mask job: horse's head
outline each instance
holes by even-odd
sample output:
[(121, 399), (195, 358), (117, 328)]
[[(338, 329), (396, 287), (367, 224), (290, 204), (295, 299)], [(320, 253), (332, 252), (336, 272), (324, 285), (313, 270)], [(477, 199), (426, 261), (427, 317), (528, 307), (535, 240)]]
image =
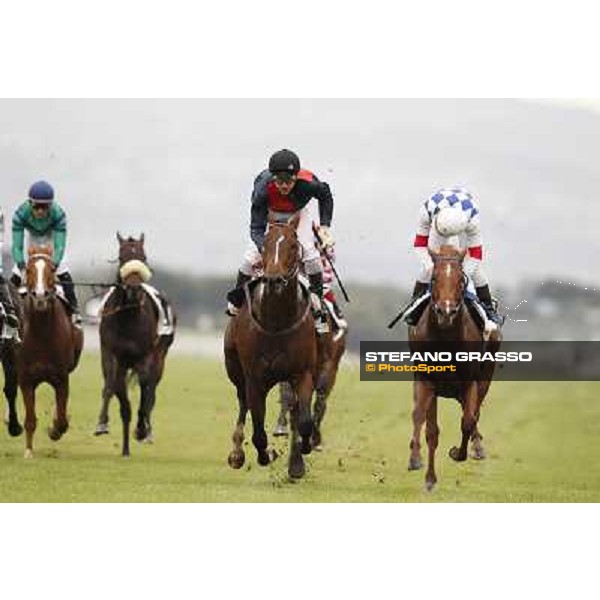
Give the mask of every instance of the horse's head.
[(54, 299), (56, 291), (56, 280), (55, 273), (56, 269), (53, 262), (53, 249), (48, 246), (31, 246), (28, 251), (28, 260), (25, 272), (25, 285), (28, 296), (33, 299), (33, 306), (35, 310), (44, 311)]
[(462, 266), (466, 251), (459, 250), (452, 246), (444, 246), (437, 252), (430, 252), (434, 264), (432, 278), (432, 310), (438, 325), (442, 328), (448, 328), (453, 325), (462, 307), (465, 284), (465, 278)]
[(298, 274), (301, 256), (301, 247), (298, 239), (297, 232), (300, 216), (296, 214), (285, 222), (276, 221), (271, 215), (270, 217), (262, 254), (264, 273), (263, 279), (267, 285), (267, 288), (280, 294), (293, 278)]
[(151, 272), (146, 262), (147, 260), (144, 248), (144, 241), (145, 237), (142, 233), (139, 240), (132, 237), (124, 238), (117, 232), (117, 237), (119, 244), (119, 282), (125, 293), (127, 302), (135, 303), (139, 301), (143, 293), (141, 285), (150, 279)]

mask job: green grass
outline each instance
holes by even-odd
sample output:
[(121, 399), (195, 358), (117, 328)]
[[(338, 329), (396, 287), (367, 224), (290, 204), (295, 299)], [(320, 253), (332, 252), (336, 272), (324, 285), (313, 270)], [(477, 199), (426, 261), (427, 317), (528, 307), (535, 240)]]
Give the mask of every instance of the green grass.
[[(481, 427), (489, 457), (486, 461), (455, 464), (447, 455), (448, 448), (459, 441), (459, 406), (452, 400), (441, 401), (441, 436), (437, 462), (439, 485), (431, 495), (423, 490), (424, 472), (408, 473), (406, 469), (410, 431), (411, 385), (404, 383), (360, 383), (358, 368), (343, 368), (330, 403), (324, 427), (326, 451), (307, 457), (308, 475), (299, 483), (287, 482), (286, 455), (267, 468), (258, 467), (253, 445), (247, 445), (247, 463), (241, 471), (232, 471), (226, 463), (237, 404), (221, 363), (171, 356), (154, 413), (155, 445), (140, 445), (133, 441), (131, 459), (120, 457), (121, 428), (116, 400), (111, 406), (111, 435), (96, 438), (92, 435), (99, 407), (101, 382), (98, 356), (86, 355), (72, 379), (70, 409), (71, 429), (59, 443), (50, 442), (46, 432), (54, 405), (49, 388), (41, 388), (38, 400), (38, 428), (34, 441), (35, 459), (23, 460), (24, 438), (10, 439), (4, 428), (0, 433), (0, 500), (7, 502), (334, 502), (592, 502), (600, 500), (600, 383), (494, 383), (483, 411)], [(269, 399), (269, 433), (274, 422), (277, 404), (274, 396)], [(286, 442), (276, 440), (274, 444), (285, 452)], [(251, 426), (247, 426), (247, 440), (251, 435)], [(20, 419), (24, 412), (19, 400)], [(137, 411), (137, 388), (134, 406)]]

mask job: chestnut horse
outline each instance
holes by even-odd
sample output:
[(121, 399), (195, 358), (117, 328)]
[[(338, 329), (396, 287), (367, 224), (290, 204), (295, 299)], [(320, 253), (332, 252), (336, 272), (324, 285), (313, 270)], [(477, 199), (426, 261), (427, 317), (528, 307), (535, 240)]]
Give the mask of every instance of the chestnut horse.
[(265, 428), (266, 397), (271, 388), (281, 381), (289, 382), (294, 393), (294, 400), (291, 407), (291, 429), (288, 471), (290, 477), (296, 479), (303, 477), (305, 473), (304, 455), (312, 451), (311, 439), (313, 424), (311, 416), (311, 400), (317, 374), (317, 339), (309, 294), (301, 285), (298, 278), (301, 259), (301, 247), (297, 235), (299, 215), (295, 215), (284, 223), (270, 219), (262, 255), (264, 275), (255, 285), (245, 287), (246, 301), (237, 316), (231, 320), (226, 330), (224, 342), (225, 364), (229, 378), (236, 388), (239, 405), (239, 415), (232, 439), (234, 446), (227, 460), (232, 468), (240, 469), (246, 460), (243, 445), (245, 423), (248, 409), (251, 413), (253, 426), (252, 440), (258, 455), (258, 461), (261, 466), (267, 466), (276, 456), (268, 447), (268, 439)]
[[(462, 437), (460, 446), (451, 448), (449, 455), (454, 461), (461, 462), (467, 460), (469, 439), (473, 442), (473, 457), (477, 459), (485, 458), (482, 439), (477, 427), (482, 404), (488, 392), (495, 369), (495, 362), (461, 363), (455, 373), (428, 375), (415, 374), (414, 389), (413, 434), (410, 445), (409, 470), (421, 469), (420, 439), (422, 427), (426, 424), (426, 438), (428, 446), (428, 467), (425, 480), (427, 489), (432, 490), (438, 480), (435, 471), (435, 455), (439, 438), (439, 428), (437, 420), (437, 396), (456, 398), (461, 405), (463, 414), (461, 424)], [(478, 347), (494, 353), (500, 348), (501, 338), (499, 330), (492, 332), (488, 340), (484, 340), (464, 301), (466, 278), (462, 268), (465, 252), (450, 246), (443, 246), (438, 253), (430, 252), (434, 263), (432, 279), (432, 295), (430, 304), (425, 310), (417, 325), (409, 330), (409, 339), (412, 351), (419, 351), (418, 344), (426, 341), (430, 350), (435, 351), (437, 345), (467, 342), (478, 342)]]
[[(124, 239), (117, 233), (119, 245), (119, 264), (120, 268), (117, 285), (109, 293), (101, 311), (100, 330), (101, 358), (104, 381), (101, 410), (95, 435), (108, 434), (108, 409), (110, 400), (115, 394), (119, 401), (123, 428), (122, 456), (130, 456), (130, 437), (131, 407), (127, 387), (128, 374), (137, 375), (140, 387), (140, 402), (135, 437), (139, 442), (152, 442), (151, 416), (156, 400), (156, 389), (163, 375), (167, 353), (174, 340), (174, 335), (158, 335), (158, 310), (142, 284), (150, 277), (144, 246), (144, 235), (138, 240), (131, 237)], [(132, 265), (125, 276), (121, 276), (123, 265)], [(173, 317), (173, 327), (176, 321)]]
[(55, 389), (56, 409), (53, 425), (49, 430), (49, 437), (54, 441), (59, 440), (67, 430), (69, 425), (67, 410), (69, 390), (69, 376), (78, 364), (83, 345), (83, 331), (73, 325), (65, 304), (57, 295), (55, 268), (52, 258), (52, 248), (45, 246), (31, 246), (28, 251), (28, 260), (25, 273), (25, 284), (26, 294), (21, 302), (23, 331), (17, 366), (18, 379), (25, 405), (25, 421), (26, 443), (25, 458), (33, 458), (33, 437), (37, 423), (35, 408), (35, 392), (40, 383), (48, 383)]

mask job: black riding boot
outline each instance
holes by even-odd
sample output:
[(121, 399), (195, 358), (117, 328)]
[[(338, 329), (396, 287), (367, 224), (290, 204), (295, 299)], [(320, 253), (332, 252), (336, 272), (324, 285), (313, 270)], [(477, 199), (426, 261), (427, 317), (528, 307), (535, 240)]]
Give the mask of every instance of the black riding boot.
[(6, 281), (2, 275), (0, 275), (0, 302), (3, 306), (5, 310), (7, 323), (10, 327), (17, 328), (19, 323), (15, 308)]
[(323, 287), (323, 273), (320, 272), (309, 274), (309, 283), (310, 291), (319, 299), (319, 305), (318, 309), (313, 311), (317, 333), (322, 334), (329, 332), (329, 326), (327, 320), (326, 310), (323, 304), (323, 296), (324, 292)]
[[(418, 280), (415, 284), (412, 298), (410, 302), (411, 304), (420, 297), (428, 291), (429, 285), (428, 283), (423, 283)], [(422, 310), (414, 311), (404, 319), (406, 323), (410, 326), (417, 326), (418, 321), (422, 314)]]
[(82, 320), (79, 310), (79, 306), (75, 291), (75, 287), (71, 276), (69, 272), (58, 275), (58, 279), (62, 286), (67, 300), (72, 311), (72, 321), (77, 326), (81, 326)]
[(491, 296), (490, 290), (488, 285), (487, 285), (476, 288), (477, 296), (484, 308), (489, 319), (496, 324), (500, 326), (504, 323), (504, 317), (498, 314), (495, 306)]
[(239, 271), (237, 277), (236, 285), (235, 289), (231, 291), (227, 294), (228, 306), (226, 312), (227, 316), (236, 316), (239, 310), (242, 306), (245, 298), (244, 287), (246, 284), (252, 280), (252, 276), (247, 275), (241, 271)]

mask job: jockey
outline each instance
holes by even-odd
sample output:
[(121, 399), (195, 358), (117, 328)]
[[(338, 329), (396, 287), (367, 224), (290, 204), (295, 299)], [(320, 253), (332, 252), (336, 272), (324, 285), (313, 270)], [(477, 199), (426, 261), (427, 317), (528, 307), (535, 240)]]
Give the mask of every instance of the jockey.
[[(323, 269), (319, 252), (314, 241), (313, 225), (316, 225), (324, 248), (331, 248), (335, 243), (329, 229), (331, 224), (333, 212), (333, 197), (327, 183), (319, 181), (315, 175), (309, 171), (301, 168), (300, 160), (294, 152), (285, 149), (277, 152), (270, 158), (268, 169), (259, 174), (254, 183), (251, 205), (250, 243), (244, 255), (243, 262), (238, 274), (236, 289), (240, 289), (251, 280), (255, 265), (260, 262), (267, 224), (269, 211), (273, 212), (277, 217), (286, 219), (299, 212), (298, 238), (303, 250), (304, 269), (309, 279), (310, 290), (317, 297), (319, 309), (315, 311), (315, 321), (318, 333), (325, 333), (329, 330), (325, 314), (322, 307), (323, 291)], [(242, 303), (236, 300), (235, 294), (229, 294), (228, 314), (234, 317)]]
[[(421, 264), (421, 270), (413, 292), (413, 301), (422, 296), (429, 288), (433, 267), (433, 261), (428, 250), (437, 251), (443, 245), (460, 246), (461, 237), (463, 237), (468, 251), (468, 256), (463, 269), (475, 285), (477, 296), (489, 319), (498, 325), (503, 324), (503, 319), (497, 312), (493, 303), (487, 279), (481, 267), (483, 256), (483, 245), (480, 229), (480, 213), (474, 198), (467, 190), (459, 188), (447, 188), (438, 191), (421, 206), (418, 230), (414, 242), (415, 252)], [(410, 325), (416, 325), (413, 312), (404, 319)]]
[(26, 265), (24, 246), (25, 230), (28, 234), (28, 245), (51, 245), (53, 249), (53, 260), (56, 267), (57, 277), (63, 288), (67, 300), (73, 313), (72, 321), (77, 327), (81, 327), (82, 321), (71, 275), (65, 259), (65, 255), (67, 232), (67, 220), (65, 212), (54, 200), (54, 191), (51, 185), (44, 181), (38, 181), (30, 187), (28, 200), (21, 204), (14, 214), (12, 224), (12, 256), (14, 264), (12, 281), (19, 288), (22, 284), (22, 272)]
[(10, 327), (17, 328), (19, 323), (10, 292), (7, 285), (3, 270), (3, 257), (4, 235), (5, 228), (4, 225), (4, 214), (0, 209), (0, 303), (4, 309), (6, 316), (6, 322)]

